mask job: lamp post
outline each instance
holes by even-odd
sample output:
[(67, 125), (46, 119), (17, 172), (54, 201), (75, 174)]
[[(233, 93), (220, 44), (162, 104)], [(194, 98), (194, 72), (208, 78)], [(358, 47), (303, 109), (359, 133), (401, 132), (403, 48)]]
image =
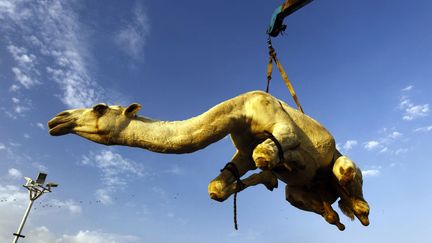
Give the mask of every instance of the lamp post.
[(29, 192), (29, 197), (30, 201), (24, 215), (16, 234), (15, 232), (13, 235), (15, 236), (13, 243), (17, 243), (19, 238), (24, 238), (25, 236), (21, 234), (24, 225), (27, 219), (32, 206), (35, 200), (37, 199), (45, 193), (47, 192), (51, 192), (51, 189), (58, 186), (58, 184), (52, 182), (45, 184), (45, 182), (47, 175), (46, 173), (39, 173), (37, 180), (35, 181), (27, 177), (25, 177), (26, 181), (27, 181), (25, 185), (23, 185)]

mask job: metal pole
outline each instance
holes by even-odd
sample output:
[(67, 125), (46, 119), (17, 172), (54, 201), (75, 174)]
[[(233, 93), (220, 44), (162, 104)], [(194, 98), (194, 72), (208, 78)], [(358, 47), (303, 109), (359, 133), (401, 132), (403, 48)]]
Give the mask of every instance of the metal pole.
[(13, 243), (17, 243), (17, 242), (20, 237), (24, 238), (26, 236), (21, 235), (22, 230), (24, 225), (26, 221), (30, 211), (33, 204), (34, 200), (30, 200), (29, 204), (26, 210), (20, 225), (18, 229), (17, 233), (13, 234), (15, 235), (15, 239), (14, 239)]

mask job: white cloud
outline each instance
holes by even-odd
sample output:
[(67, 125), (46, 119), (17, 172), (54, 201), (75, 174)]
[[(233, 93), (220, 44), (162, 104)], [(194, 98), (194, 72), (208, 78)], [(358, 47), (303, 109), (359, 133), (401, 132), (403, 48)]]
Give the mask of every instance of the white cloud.
[(383, 153), (388, 152), (388, 147), (382, 147), (382, 149), (378, 152)]
[(2, 143), (0, 143), (0, 150), (6, 150), (6, 146)]
[(82, 209), (80, 205), (76, 202), (72, 200), (61, 201), (56, 199), (50, 199), (46, 204), (55, 208), (59, 208), (68, 210), (71, 214), (78, 214), (82, 213)]
[(12, 168), (8, 170), (8, 175), (13, 178), (16, 179), (22, 179), (23, 177), (22, 173), (18, 169)]
[(11, 99), (12, 103), (12, 109), (15, 114), (20, 115), (24, 115), (24, 112), (29, 111), (31, 106), (32, 106), (31, 101), (28, 99), (20, 99), (16, 97), (12, 97)]
[(343, 146), (343, 149), (346, 151), (348, 151), (352, 149), (352, 148), (358, 144), (358, 141), (354, 140), (348, 140), (348, 142), (347, 140)]
[(96, 191), (96, 197), (104, 203), (108, 203), (112, 202), (110, 195), (110, 193), (113, 193), (118, 190), (124, 188), (127, 184), (129, 179), (133, 177), (133, 176), (140, 177), (147, 175), (142, 165), (130, 160), (123, 158), (123, 156), (117, 153), (115, 153), (109, 150), (102, 150), (98, 153), (91, 152), (88, 156), (83, 156), (81, 164), (98, 168), (102, 173), (101, 180), (105, 187)]
[(117, 33), (115, 37), (115, 42), (125, 53), (133, 58), (137, 59), (141, 59), (143, 55), (143, 49), (150, 31), (150, 26), (148, 18), (141, 6), (135, 6), (133, 14), (133, 20)]
[(80, 230), (75, 234), (57, 234), (51, 231), (45, 226), (39, 226), (30, 230), (28, 235), (32, 235), (27, 239), (26, 237), (26, 242), (31, 243), (94, 243), (123, 243), (136, 242), (140, 241), (140, 238), (132, 235), (125, 235), (109, 233), (104, 232), (100, 231)]
[[(93, 105), (99, 99), (104, 96), (104, 90), (90, 77), (87, 65), (91, 57), (86, 46), (87, 42), (84, 38), (86, 32), (85, 27), (81, 25), (77, 16), (73, 10), (72, 3), (67, 1), (54, 0), (50, 1), (22, 1), (2, 0), (0, 6), (0, 30), (5, 38), (11, 42), (8, 49), (16, 62), (16, 66), (12, 69), (19, 84), (28, 89), (38, 83), (36, 78), (40, 73), (45, 72), (57, 83), (62, 91), (58, 96), (64, 104), (73, 108)], [(20, 87), (15, 84), (9, 90), (18, 91)], [(36, 62), (43, 56), (44, 63)], [(22, 43), (23, 47), (18, 47), (15, 43)], [(14, 33), (20, 32), (19, 37)], [(29, 50), (35, 50), (30, 54)]]
[(173, 165), (170, 169), (166, 170), (165, 169), (165, 173), (171, 174), (174, 175), (180, 175), (184, 174), (184, 170), (183, 170), (177, 165)]
[(363, 177), (367, 177), (378, 176), (380, 173), (381, 172), (377, 169), (371, 169), (369, 170), (363, 170), (362, 173)]
[(425, 127), (421, 127), (414, 130), (416, 132), (428, 132), (432, 131), (432, 126), (427, 126)]
[(365, 149), (371, 151), (369, 150), (373, 150), (381, 146), (379, 142), (377, 141), (371, 140), (373, 141), (369, 141), (364, 144), (364, 147)]
[(113, 203), (113, 201), (111, 195), (109, 195), (113, 192), (107, 188), (105, 189), (100, 189), (96, 190), (96, 198), (102, 202), (104, 204), (109, 204)]
[(406, 87), (401, 90), (401, 91), (408, 92), (406, 91), (410, 91), (415, 87), (413, 85), (410, 85)]
[(24, 87), (28, 89), (36, 83), (36, 82), (33, 81), (28, 75), (21, 71), (22, 70), (16, 67), (13, 67), (12, 70), (14, 73), (18, 82), (20, 82)]
[(395, 152), (395, 155), (398, 155), (404, 153), (406, 153), (410, 150), (406, 148), (399, 148), (401, 149), (397, 149)]
[(420, 117), (424, 117), (428, 115), (429, 111), (429, 106), (428, 104), (424, 104), (422, 105), (416, 105), (405, 109), (405, 113), (403, 117), (403, 120), (412, 120)]
[(33, 167), (37, 169), (41, 172), (48, 172), (48, 168), (44, 165), (38, 162), (33, 162), (31, 163), (32, 167)]
[(137, 242), (141, 239), (137, 237), (130, 235), (122, 235), (118, 234), (106, 233), (98, 231), (91, 231), (85, 230), (87, 231), (80, 231), (75, 235), (62, 235), (58, 240), (57, 238), (56, 243), (90, 243), (88, 242), (95, 243), (118, 243)]
[(12, 92), (18, 92), (16, 91), (20, 90), (20, 86), (19, 86), (15, 84), (13, 84), (10, 88), (9, 90)]
[(35, 125), (38, 127), (43, 130), (45, 130), (45, 126), (41, 123), (39, 122)]
[[(18, 47), (14, 45), (9, 45), (7, 48), (15, 61), (17, 66), (13, 67), (12, 70), (15, 75), (15, 78), (18, 82), (20, 84), (27, 89), (29, 89), (37, 84), (40, 84), (36, 77), (41, 73), (35, 68), (35, 62), (36, 56), (28, 52), (26, 48), (22, 47)], [(16, 91), (20, 87), (15, 84), (10, 88)]]
[(401, 137), (402, 137), (402, 133), (398, 132), (399, 131), (395, 131), (391, 133), (388, 135), (388, 137), (393, 139), (397, 139)]
[(405, 111), (403, 115), (401, 119), (409, 121), (422, 117), (428, 116), (429, 112), (429, 104), (415, 105), (407, 96), (403, 96), (400, 103), (399, 104), (399, 108)]

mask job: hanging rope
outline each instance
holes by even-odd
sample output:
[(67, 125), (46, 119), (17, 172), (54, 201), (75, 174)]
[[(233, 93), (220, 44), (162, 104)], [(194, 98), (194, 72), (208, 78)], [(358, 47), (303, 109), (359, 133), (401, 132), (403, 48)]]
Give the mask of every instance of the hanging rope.
[(231, 172), (231, 173), (235, 178), (237, 183), (237, 187), (235, 192), (234, 195), (234, 226), (236, 230), (238, 230), (237, 217), (237, 193), (243, 190), (245, 187), (244, 183), (241, 181), (239, 172), (237, 166), (232, 162), (228, 162), (223, 169), (219, 170), (222, 172), (225, 170), (227, 170)]
[(284, 81), (298, 108), (302, 113), (304, 113), (296, 94), (294, 89), (287, 75), (282, 66), (277, 58), (277, 56), (272, 44), (270, 36), (269, 36), (268, 40), (269, 56), (269, 61), (267, 71), (267, 83), (266, 90), (267, 94), (269, 92), (269, 88), (270, 82), (272, 78), (273, 62), (274, 61), (277, 66), (282, 78)]

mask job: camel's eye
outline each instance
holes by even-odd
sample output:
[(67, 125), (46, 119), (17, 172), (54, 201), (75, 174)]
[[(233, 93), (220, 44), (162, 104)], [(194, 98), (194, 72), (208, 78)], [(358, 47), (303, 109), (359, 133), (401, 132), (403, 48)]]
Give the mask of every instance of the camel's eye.
[(106, 104), (100, 103), (102, 104), (98, 104), (93, 107), (93, 111), (99, 115), (102, 115), (107, 111), (108, 107)]

